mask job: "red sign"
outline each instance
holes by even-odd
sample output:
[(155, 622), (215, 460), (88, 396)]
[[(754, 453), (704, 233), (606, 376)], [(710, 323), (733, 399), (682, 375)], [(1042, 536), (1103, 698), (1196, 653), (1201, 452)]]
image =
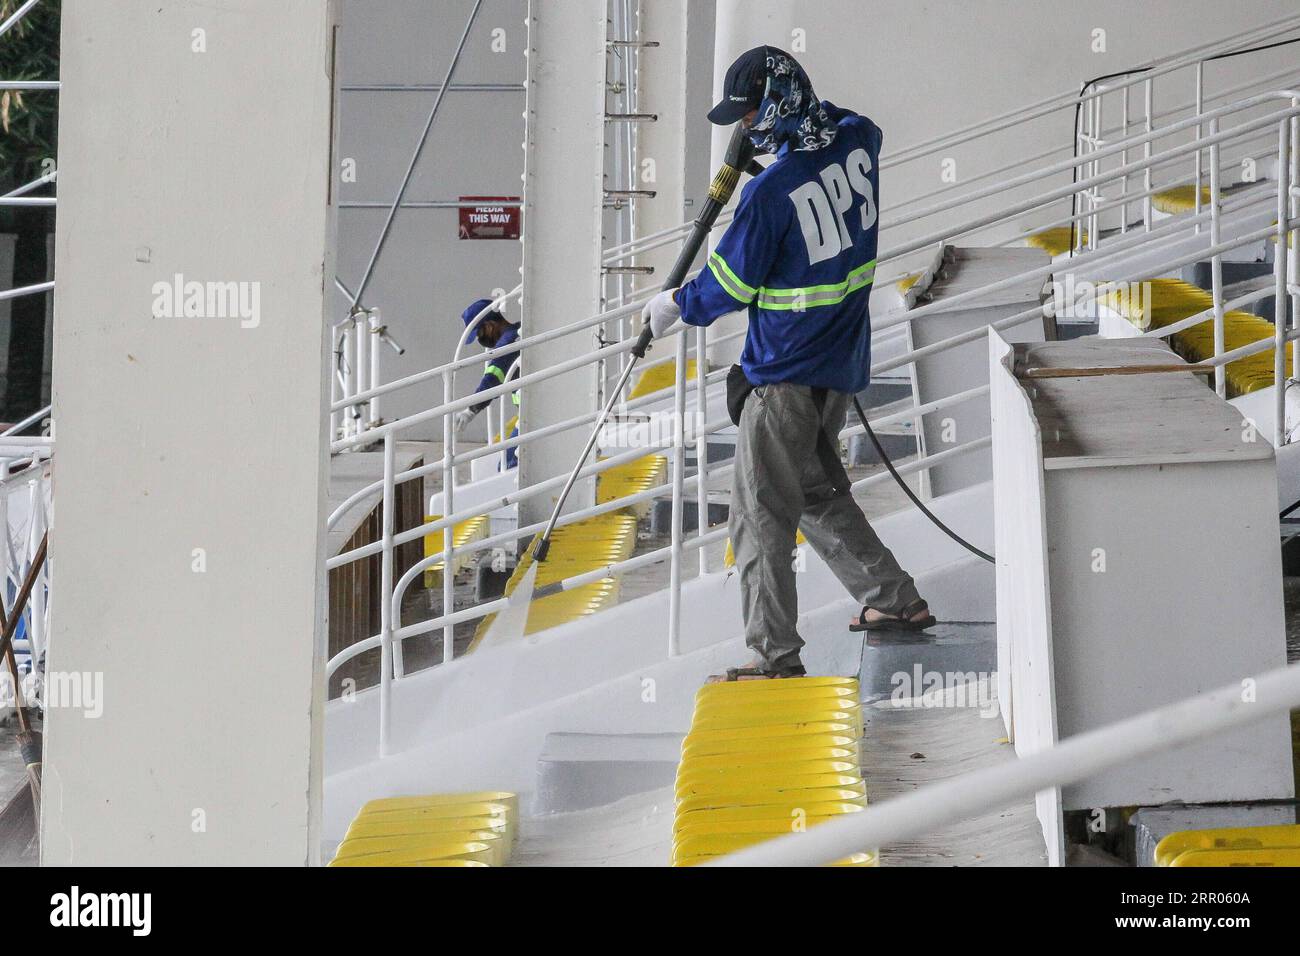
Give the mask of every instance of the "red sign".
[[(461, 196), (459, 210), (459, 239), (518, 239), (520, 235), (521, 209), (518, 205), (519, 197), (491, 196)], [(512, 202), (517, 205), (505, 205)]]

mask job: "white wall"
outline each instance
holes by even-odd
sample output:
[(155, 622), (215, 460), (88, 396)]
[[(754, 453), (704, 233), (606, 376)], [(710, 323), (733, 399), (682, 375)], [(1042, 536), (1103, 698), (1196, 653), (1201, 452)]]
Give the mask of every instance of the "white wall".
[[(47, 708), (42, 847), (44, 864), (303, 865), (316, 856), (321, 784), (326, 439), (324, 287), (332, 276), (333, 213), (330, 205), (334, 5), (326, 0), (118, 0), (68, 0), (63, 5), (54, 411), (58, 426), (58, 507), (49, 548), (59, 595), (53, 612), (47, 682), (65, 673), (102, 681), (101, 714), (59, 705)], [(246, 318), (158, 316), (155, 283), (179, 273), (194, 282), (243, 282), (260, 293), (260, 310)], [(205, 52), (194, 52), (195, 30), (203, 31)]]
[[(384, 378), (400, 377), (448, 361), (462, 327), (459, 314), (469, 302), (520, 282), (521, 243), (508, 240), (461, 241), (456, 209), (401, 209), (366, 293), (364, 304), (379, 307), (394, 336), (408, 349), (405, 356), (383, 350)], [(455, 199), (462, 195), (521, 195), (523, 163), (525, 0), (485, 0), (451, 82), (456, 83), (518, 83), (519, 92), (447, 92), (407, 193), (408, 200)], [(345, 0), (339, 59), (342, 84), (441, 84), (474, 2), (468, 0)], [(342, 200), (391, 202), (412, 157), (437, 92), (344, 92), (340, 94), (339, 158), (356, 160), (356, 182), (339, 182)], [(353, 290), (365, 270), (387, 214), (387, 209), (340, 209), (338, 258), (340, 278)], [(385, 418), (426, 409), (441, 398), (441, 384), (435, 383), (387, 398)], [(458, 394), (469, 394), (482, 372), (471, 367), (457, 376)], [(331, 291), (331, 315), (344, 315), (348, 304), (342, 293)], [(492, 51), (495, 30), (504, 31), (504, 52)], [(441, 437), (440, 422), (429, 423), (423, 437)], [(520, 320), (517, 305), (506, 309), (511, 322)]]

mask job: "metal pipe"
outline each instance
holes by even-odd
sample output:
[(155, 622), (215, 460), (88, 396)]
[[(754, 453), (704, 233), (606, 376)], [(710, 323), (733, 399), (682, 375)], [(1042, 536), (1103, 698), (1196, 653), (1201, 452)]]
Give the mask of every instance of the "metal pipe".
[[(440, 92), (444, 85), (435, 83), (425, 84), (371, 83), (369, 84), (348, 84), (340, 87), (342, 92)], [(454, 83), (447, 87), (448, 92), (458, 93), (473, 92), (524, 92), (525, 86), (519, 83)]]
[[(1288, 191), (1292, 218), (1300, 216), (1300, 116), (1293, 116), (1290, 121), (1291, 130), (1290, 151), (1290, 187)], [(1300, 283), (1300, 233), (1293, 230), (1288, 238), (1287, 251), (1289, 259), (1289, 283)], [(1291, 290), (1291, 329), (1300, 328), (1300, 292), (1292, 285)], [(1294, 340), (1292, 347), (1293, 374), (1300, 374), (1300, 340)], [(1295, 96), (1292, 101), (1293, 107), (1300, 107), (1300, 96)]]
[[(1214, 328), (1214, 353), (1216, 357), (1222, 355), (1224, 348), (1224, 315), (1222, 265), (1222, 254), (1215, 254), (1211, 259)], [(1210, 238), (1211, 246), (1217, 246), (1221, 241), (1221, 202), (1219, 160), (1219, 145), (1216, 141), (1209, 149), (1211, 206)], [(1221, 366), (1215, 369), (1215, 391), (1220, 398), (1226, 398), (1226, 369)], [(1197, 202), (1196, 212), (1200, 213), (1200, 150), (1197, 154), (1196, 186)], [(1212, 137), (1219, 132), (1219, 122), (1217, 117), (1210, 121), (1209, 132)], [(1201, 75), (1198, 69), (1198, 100), (1200, 95), (1199, 82)], [(1198, 125), (1198, 139), (1201, 133)], [(1199, 234), (1200, 223), (1196, 227)]]
[(1276, 349), (1274, 359), (1274, 410), (1275, 414), (1274, 433), (1274, 448), (1281, 448), (1288, 438), (1285, 419), (1286, 393), (1285, 354), (1287, 302), (1287, 240), (1289, 228), (1290, 122), (1288, 118), (1280, 123), (1278, 136), (1277, 245), (1275, 252), (1275, 289), (1274, 336)]
[(0, 91), (20, 91), (24, 92), (47, 91), (58, 91), (61, 87), (60, 81), (20, 80), (12, 81), (0, 81)]
[[(1144, 88), (1145, 118), (1144, 129), (1149, 136), (1153, 131), (1153, 78), (1149, 76), (1145, 79)], [(1147, 139), (1143, 144), (1143, 157), (1147, 164), (1144, 170), (1144, 189), (1149, 191), (1151, 187), (1151, 168), (1149, 163), (1152, 152), (1152, 139)], [(1149, 196), (1144, 201), (1144, 230), (1150, 233), (1152, 226), (1152, 201)]]
[(395, 468), (395, 437), (390, 433), (384, 436), (383, 448), (384, 492), (382, 510), (381, 589), (380, 660), (380, 704), (379, 757), (386, 757), (390, 751), (391, 705), (391, 685), (393, 674), (392, 616), (390, 599), (393, 583), (393, 540), (395, 505), (395, 490), (393, 480)]
[(27, 1), (7, 19), (2, 23), (0, 23), (0, 37), (4, 36), (22, 20), (41, 0), (25, 0)]
[[(698, 326), (695, 333), (696, 375), (696, 405), (694, 423), (696, 461), (699, 478), (696, 485), (697, 533), (701, 535), (706, 533), (709, 526), (708, 501), (708, 476), (709, 470), (707, 437), (702, 427), (708, 419), (708, 381), (707, 326)], [(698, 558), (698, 572), (702, 576), (708, 573), (707, 552), (700, 548)]]
[[(446, 524), (443, 530), (443, 576), (442, 587), (443, 615), (450, 614), (454, 609), (454, 583), (451, 571), (455, 548), (454, 536), (455, 526), (454, 516), (455, 468), (453, 463), (455, 448), (455, 429), (450, 415), (443, 415), (442, 426), (444, 449), (442, 478), (443, 484), (442, 491)], [(442, 657), (445, 664), (454, 658), (454, 623), (444, 627)], [(445, 404), (453, 394), (454, 373), (449, 371), (443, 377)], [(400, 606), (395, 610), (400, 621)]]
[(52, 281), (32, 285), (8, 290), (0, 291), (0, 300), (12, 299), (28, 295), (41, 293), (51, 291), (55, 288), (55, 283)]
[[(1204, 61), (1199, 61), (1195, 68), (1195, 107), (1194, 112), (1199, 115), (1203, 111), (1204, 97)], [(1203, 154), (1202, 150), (1196, 150), (1194, 161), (1195, 190), (1194, 201), (1194, 212), (1198, 214), (1201, 210), (1202, 161)], [(1195, 137), (1198, 141), (1202, 138), (1203, 127), (1199, 122), (1195, 128)], [(1199, 222), (1194, 229), (1198, 235), (1201, 231), (1201, 227)]]
[(57, 171), (53, 171), (35, 180), (17, 188), (5, 194), (2, 198), (6, 199), (13, 198), (25, 195), (44, 185), (54, 182), (57, 177)]
[(53, 405), (48, 405), (43, 408), (10, 426), (0, 433), (0, 438), (16, 435), (18, 433), (35, 424), (50, 414)]
[[(674, 393), (674, 409), (672, 491), (670, 546), (671, 554), (669, 592), (668, 657), (676, 657), (680, 652), (681, 594), (681, 575), (684, 511), (685, 445), (684, 440), (687, 352), (686, 335), (678, 335), (676, 346), (676, 371)], [(705, 483), (697, 478), (697, 487), (703, 487)]]

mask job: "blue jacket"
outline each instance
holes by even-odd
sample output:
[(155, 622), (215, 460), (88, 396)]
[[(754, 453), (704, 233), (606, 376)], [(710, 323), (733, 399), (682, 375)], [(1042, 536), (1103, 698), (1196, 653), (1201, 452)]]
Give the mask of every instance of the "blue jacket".
[(676, 294), (684, 323), (708, 326), (720, 316), (747, 306), (750, 324), (741, 360), (747, 378), (756, 385), (789, 382), (855, 394), (865, 388), (870, 378), (870, 320), (868, 304), (877, 253), (878, 158), (883, 134), (869, 119), (824, 103), (839, 130), (832, 144), (814, 152), (783, 149), (776, 161), (744, 187), (732, 222), (700, 275)]
[[(518, 355), (518, 349), (488, 360), (485, 366), (485, 373), (475, 391), (477, 393), (504, 383)], [(519, 324), (510, 324), (491, 348), (500, 348), (515, 342), (518, 337)], [(491, 399), (470, 407), (478, 413), (489, 404)], [(511, 394), (514, 404), (519, 405), (518, 391)]]

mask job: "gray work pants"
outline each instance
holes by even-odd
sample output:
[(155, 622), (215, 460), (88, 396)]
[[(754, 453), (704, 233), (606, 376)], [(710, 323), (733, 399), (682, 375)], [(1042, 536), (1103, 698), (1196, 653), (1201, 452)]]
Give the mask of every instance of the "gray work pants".
[(850, 495), (836, 496), (815, 450), (819, 428), (834, 436), (843, 425), (850, 395), (829, 391), (820, 418), (810, 387), (786, 383), (758, 386), (748, 397), (740, 422), (730, 509), (729, 530), (740, 580), (746, 642), (770, 668), (798, 663), (803, 641), (795, 628), (798, 614), (794, 554), (796, 529), (801, 530), (809, 543), (858, 603), (896, 614), (919, 597), (914, 581), (880, 540)]

